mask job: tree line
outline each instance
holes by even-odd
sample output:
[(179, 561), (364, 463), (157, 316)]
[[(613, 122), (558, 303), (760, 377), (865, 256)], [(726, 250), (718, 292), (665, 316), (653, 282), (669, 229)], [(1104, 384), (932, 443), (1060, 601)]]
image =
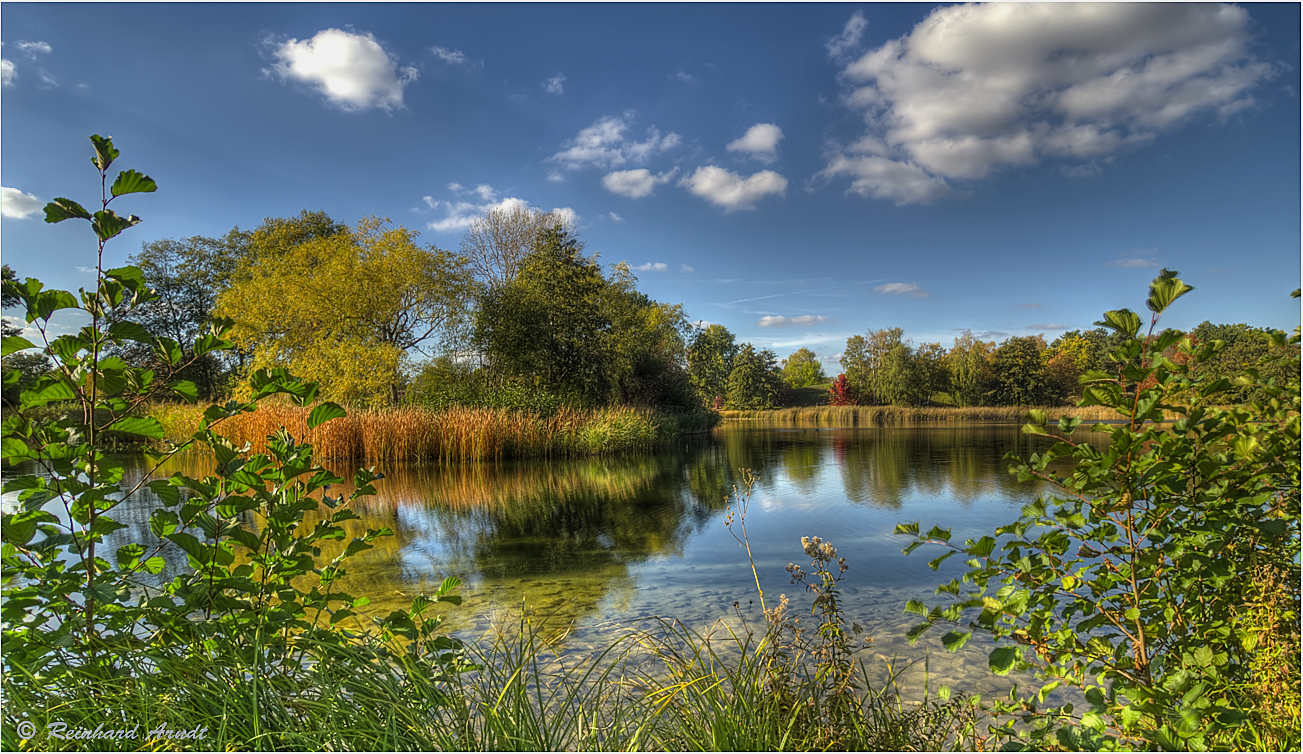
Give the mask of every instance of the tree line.
[[(304, 211), (294, 218), (269, 218), (251, 231), (236, 227), (217, 239), (201, 236), (148, 242), (128, 262), (141, 268), (159, 297), (130, 311), (129, 320), (182, 344), (192, 343), (217, 323), (232, 322), (233, 351), (186, 356), (184, 374), (206, 400), (239, 394), (247, 377), (263, 367), (283, 367), (322, 386), (323, 398), (353, 405), (379, 407), (405, 402), (442, 408), (457, 405), (552, 411), (562, 406), (631, 405), (675, 410), (775, 408), (792, 403), (794, 390), (828, 382), (818, 355), (804, 347), (780, 361), (774, 351), (741, 342), (722, 324), (692, 325), (681, 305), (654, 301), (637, 289), (637, 280), (624, 262), (603, 267), (563, 216), (515, 207), (493, 210), (468, 228), (456, 253), (418, 242), (418, 233), (373, 217), (348, 227), (319, 212)], [(948, 350), (939, 343), (913, 344), (896, 326), (849, 337), (827, 401), (834, 405), (930, 405), (946, 396), (953, 405), (1060, 405), (1079, 400), (1081, 375), (1112, 368), (1108, 356), (1118, 336), (1103, 328), (1066, 332), (1048, 344), (1042, 336), (1014, 336), (998, 344), (964, 331)], [(1198, 341), (1224, 340), (1228, 346), (1200, 368), (1228, 376), (1267, 351), (1266, 331), (1243, 324), (1217, 325), (1206, 321), (1189, 333)], [(35, 353), (6, 356), (5, 367), (20, 369), (20, 384), (5, 387), (7, 399), (49, 367)], [(148, 346), (133, 343), (111, 354), (137, 367), (165, 368)], [(5, 280), (17, 277), (6, 264)]]

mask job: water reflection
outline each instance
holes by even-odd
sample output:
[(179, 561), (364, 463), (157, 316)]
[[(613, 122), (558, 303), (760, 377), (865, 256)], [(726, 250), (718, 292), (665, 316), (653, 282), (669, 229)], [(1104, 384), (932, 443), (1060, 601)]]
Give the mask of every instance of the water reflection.
[[(732, 612), (732, 602), (754, 596), (755, 587), (746, 557), (722, 526), (725, 498), (738, 482), (737, 469), (752, 468), (757, 483), (749, 525), (753, 555), (766, 593), (789, 590), (783, 565), (800, 557), (798, 537), (818, 534), (834, 542), (853, 566), (846, 582), (847, 610), (879, 633), (877, 652), (907, 651), (900, 637), (910, 621), (899, 614), (906, 599), (931, 597), (934, 586), (964, 570), (954, 558), (939, 573), (928, 570), (924, 554), (905, 559), (891, 530), (900, 520), (952, 526), (956, 538), (985, 534), (1017, 517), (1017, 511), (1039, 493), (1034, 485), (1018, 483), (1008, 472), (1007, 451), (1026, 455), (1047, 445), (1047, 440), (1023, 435), (1012, 425), (845, 429), (757, 429), (753, 426), (722, 429), (655, 456), (454, 466), (383, 465), (377, 496), (364, 500), (355, 533), (388, 526), (395, 534), (353, 560), (346, 586), (353, 595), (371, 597), (373, 611), (383, 614), (451, 574), (464, 579), (465, 606), (447, 613), (453, 629), (472, 630), (522, 606), (579, 626), (576, 640), (597, 636), (596, 624), (659, 615), (703, 626)], [(121, 507), (114, 516), (129, 527), (113, 535), (112, 549), (134, 540), (152, 546), (147, 515), (158, 503), (146, 492)], [(210, 464), (194, 456), (173, 461), (158, 473), (202, 476)], [(137, 478), (147, 470), (138, 460), (132, 472)], [(339, 550), (323, 549), (323, 557), (332, 558)], [(350, 467), (331, 469), (348, 478)], [(346, 484), (329, 494), (350, 492)], [(171, 578), (176, 562), (160, 578)]]

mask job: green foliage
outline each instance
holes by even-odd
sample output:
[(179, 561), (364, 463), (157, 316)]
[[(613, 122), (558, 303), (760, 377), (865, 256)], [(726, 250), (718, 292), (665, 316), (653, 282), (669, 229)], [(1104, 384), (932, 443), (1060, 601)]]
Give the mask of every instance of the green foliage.
[(722, 407), (723, 399), (728, 387), (728, 380), (733, 370), (733, 362), (739, 348), (732, 333), (720, 324), (712, 324), (697, 331), (687, 351), (688, 370), (692, 384), (704, 404), (716, 408)]
[[(104, 242), (140, 221), (134, 215), (122, 220), (107, 207), (119, 196), (155, 190), (152, 179), (126, 170), (101, 194), (101, 211), (91, 214), (67, 198), (46, 206), (47, 222), (87, 219), (98, 238), (96, 288), (79, 294), (45, 290), (39, 280), (4, 280), (5, 301), (21, 304), (55, 368), (19, 393), (18, 403), (4, 416), (2, 459), (19, 471), (5, 479), (2, 490), (16, 499), (0, 521), (5, 581), (0, 609), (6, 714), (24, 717), (40, 731), (55, 721), (91, 729), (144, 708), (163, 723), (189, 719), (210, 723), (219, 748), (295, 748), (297, 719), (304, 710), (374, 693), (421, 696), (429, 704), (447, 703), (438, 688), (465, 667), (458, 642), (436, 634), (440, 620), (425, 613), (434, 601), (457, 603), (455, 579), (447, 580), (432, 598), (423, 597), (367, 627), (353, 611), (368, 602), (340, 590), (348, 560), (391, 531), (349, 531), (358, 499), (374, 494), (375, 473), (358, 471), (348, 500), (324, 492), (340, 478), (314, 463), (312, 447), (298, 442), (282, 429), (267, 440), (267, 453), (250, 455), (213, 431), (223, 421), (254, 409), (256, 400), (283, 393), (300, 406), (315, 401), (318, 388), (277, 369), (252, 375), (252, 401), (209, 406), (191, 441), (212, 451), (217, 469), (203, 478), (128, 479), (122, 461), (103, 452), (104, 438), (114, 434), (158, 440), (164, 431), (157, 419), (138, 413), (144, 403), (169, 392), (192, 402), (198, 397), (194, 384), (172, 376), (206, 354), (232, 347), (224, 328), (209, 329), (187, 348), (132, 321), (134, 314), (157, 299), (138, 267), (102, 269)], [(113, 511), (146, 487), (164, 503), (149, 515), (148, 532), (109, 551), (113, 534), (126, 528)], [(163, 376), (107, 353), (141, 342), (169, 369)], [(50, 337), (50, 318), (66, 308), (88, 313), (91, 324), (75, 333)], [(102, 188), (117, 152), (109, 138), (92, 137)], [(310, 412), (311, 428), (344, 415), (338, 406), (324, 402)], [(4, 748), (57, 747), (55, 739), (20, 742), (6, 725)], [(5, 352), (37, 351), (33, 344), (6, 338)], [(47, 405), (67, 401), (73, 409), (49, 420)], [(326, 512), (313, 527), (304, 526), (304, 515), (324, 507)], [(317, 559), (333, 542), (339, 554), (324, 565)], [(17, 385), (18, 369), (5, 369), (5, 387)], [(148, 743), (160, 749), (177, 745), (164, 735)], [(158, 463), (179, 449), (149, 454)]]
[(742, 345), (733, 359), (733, 367), (727, 383), (725, 408), (732, 410), (751, 410), (775, 408), (779, 400), (782, 381), (776, 362), (776, 355), (770, 350), (757, 351), (750, 343)]
[(330, 233), (306, 232), (294, 224), (255, 231), (251, 241), (255, 251), (239, 269), (230, 287), (218, 297), (215, 313), (233, 321), (232, 340), (251, 353), (250, 370), (282, 367), (322, 383), (324, 394), (333, 400), (375, 406), (395, 403), (401, 386), (400, 371), (408, 350), (449, 337), (465, 319), (472, 281), (461, 259), (436, 248), (417, 245), (415, 232), (387, 226), (386, 221), (366, 217), (356, 228)]
[[(1200, 344), (1176, 331), (1155, 332), (1159, 314), (1189, 288), (1166, 269), (1151, 286), (1149, 332), (1141, 336), (1139, 316), (1127, 310), (1108, 312), (1100, 324), (1122, 334), (1110, 357), (1119, 373), (1087, 372), (1082, 406), (1105, 405), (1125, 417), (1126, 423), (1091, 427), (1111, 437), (1106, 452), (1070, 437), (1079, 420), (1062, 418), (1053, 436), (1042, 411), (1032, 411), (1024, 432), (1054, 437), (1053, 445), (1025, 461), (1012, 459), (1019, 479), (1039, 479), (1054, 485), (1059, 493), (1025, 508), (1020, 520), (960, 546), (939, 528), (921, 535), (917, 524), (898, 526), (896, 532), (916, 538), (905, 552), (933, 542), (967, 558), (969, 572), (938, 589), (957, 599), (927, 611), (927, 621), (910, 631), (913, 637), (941, 622), (956, 625), (945, 643), (957, 647), (976, 629), (998, 638), (989, 662), (996, 673), (1033, 669), (1043, 684), (1038, 690), (1017, 690), (992, 710), (1011, 718), (992, 732), (1034, 748), (1242, 748), (1267, 739), (1292, 750), (1299, 746), (1297, 711), (1283, 727), (1261, 714), (1273, 695), (1262, 691), (1264, 635), (1295, 637), (1274, 643), (1273, 661), (1286, 663), (1285, 677), (1299, 675), (1299, 384), (1296, 370), (1285, 381), (1268, 376), (1280, 360), (1291, 360), (1299, 338), (1271, 333), (1272, 350), (1257, 364), (1243, 368), (1232, 380), (1266, 397), (1222, 408), (1232, 381), (1208, 376), (1199, 368), (1221, 349), (1217, 343)], [(1047, 695), (1060, 684), (1082, 690), (1087, 706), (1047, 704)], [(1278, 591), (1268, 613), (1259, 602), (1265, 573)], [(1169, 426), (1155, 426), (1165, 410), (1178, 418)]]
[(827, 378), (815, 353), (804, 347), (799, 349), (786, 359), (782, 365), (782, 373), (784, 382), (792, 388), (802, 388), (826, 382)]
[(992, 384), (990, 399), (994, 405), (1043, 405), (1048, 404), (1051, 390), (1049, 381), (1044, 369), (1042, 354), (1046, 347), (1043, 338), (1039, 336), (1008, 337), (991, 356)]

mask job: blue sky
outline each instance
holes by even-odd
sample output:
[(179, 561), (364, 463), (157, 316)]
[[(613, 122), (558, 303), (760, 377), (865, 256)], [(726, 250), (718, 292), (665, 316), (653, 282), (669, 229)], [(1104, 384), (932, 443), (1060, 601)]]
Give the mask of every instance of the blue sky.
[(989, 339), (1089, 327), (1106, 308), (1142, 308), (1146, 284), (1162, 266), (1177, 269), (1197, 290), (1174, 307), (1164, 323), (1188, 328), (1206, 319), (1293, 329), (1300, 309), (1288, 294), (1300, 285), (1300, 5), (819, 5), (5, 4), (0, 8), (4, 84), (0, 96), (3, 260), (26, 275), (69, 290), (91, 284), (94, 246), (85, 226), (43, 224), (39, 206), (58, 195), (89, 203), (96, 191), (87, 135), (112, 135), (128, 166), (155, 177), (161, 190), (119, 202), (145, 221), (108, 246), (113, 265), (156, 238), (211, 235), (311, 208), (350, 224), (367, 215), (386, 216), (455, 251), (466, 225), (493, 205), (518, 204), (573, 212), (589, 251), (635, 268), (643, 291), (784, 357), (803, 345), (834, 361), (849, 335), (896, 325), (917, 342), (950, 342), (964, 328)]

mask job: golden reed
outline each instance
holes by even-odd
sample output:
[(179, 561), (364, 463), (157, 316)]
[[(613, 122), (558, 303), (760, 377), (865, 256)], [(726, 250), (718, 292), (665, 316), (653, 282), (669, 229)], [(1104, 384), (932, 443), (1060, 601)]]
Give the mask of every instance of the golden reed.
[[(563, 409), (549, 418), (501, 409), (457, 408), (435, 411), (413, 407), (355, 411), (308, 431), (306, 421), (311, 409), (265, 403), (256, 412), (241, 414), (214, 425), (215, 432), (239, 446), (248, 441), (253, 452), (263, 452), (266, 438), (284, 426), (294, 438), (314, 444), (317, 458), (359, 460), (420, 460), (452, 463), (520, 458), (553, 457), (650, 450), (656, 443), (672, 434), (663, 418), (648, 410), (620, 407), (582, 411)], [(202, 407), (160, 403), (149, 410), (164, 426), (166, 438), (176, 442), (193, 435), (202, 416)]]

